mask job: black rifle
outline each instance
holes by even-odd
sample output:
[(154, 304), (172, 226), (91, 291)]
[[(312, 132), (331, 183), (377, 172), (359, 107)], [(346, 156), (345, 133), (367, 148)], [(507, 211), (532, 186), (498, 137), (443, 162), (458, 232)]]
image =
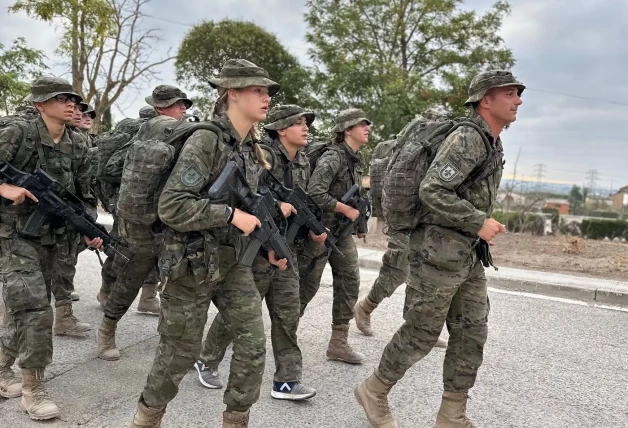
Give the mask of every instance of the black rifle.
[(57, 218), (61, 219), (79, 234), (85, 236), (91, 240), (98, 238), (102, 240), (105, 253), (111, 255), (112, 253), (128, 261), (126, 257), (115, 249), (110, 236), (104, 226), (98, 223), (87, 212), (84, 204), (79, 198), (42, 170), (38, 168), (32, 173), (24, 172), (7, 163), (0, 168), (0, 175), (11, 184), (29, 190), (38, 200), (36, 208), (27, 221), (21, 233), (31, 237), (39, 237), (43, 226), (48, 218)]
[(335, 246), (336, 240), (332, 235), (324, 226), (310, 208), (310, 204), (316, 206), (315, 202), (311, 198), (298, 184), (295, 184), (293, 189), (286, 188), (270, 171), (265, 170), (259, 181), (264, 183), (275, 197), (283, 202), (291, 204), (297, 212), (292, 218), (286, 237), (288, 243), (293, 243), (299, 230), (304, 226), (311, 230), (316, 236), (327, 232), (327, 237), (325, 241), (325, 245), (328, 249), (337, 251), (340, 255), (344, 257), (343, 253)]
[(359, 185), (355, 184), (351, 188), (341, 199), (340, 202), (353, 208), (359, 211), (359, 217), (354, 221), (343, 215), (338, 215), (339, 219), (337, 227), (333, 234), (337, 241), (340, 240), (353, 232), (355, 226), (357, 226), (357, 233), (368, 233), (368, 221), (371, 215), (371, 203), (368, 197), (360, 197)]
[(257, 228), (249, 235), (253, 238), (249, 243), (240, 258), (239, 263), (245, 266), (251, 266), (262, 245), (268, 242), (279, 259), (287, 259), (289, 268), (296, 265), (295, 259), (285, 239), (280, 233), (274, 219), (283, 217), (277, 209), (275, 200), (267, 189), (260, 189), (260, 194), (254, 193), (250, 188), (243, 173), (234, 161), (229, 161), (208, 192), (210, 199), (219, 199), (227, 191), (239, 201), (243, 210), (259, 219), (262, 228)]

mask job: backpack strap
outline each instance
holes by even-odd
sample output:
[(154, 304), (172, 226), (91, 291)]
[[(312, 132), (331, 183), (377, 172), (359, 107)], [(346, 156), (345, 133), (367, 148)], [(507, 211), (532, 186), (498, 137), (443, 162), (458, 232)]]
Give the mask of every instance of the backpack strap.
[[(42, 142), (37, 138), (39, 133), (35, 122), (32, 120), (30, 121), (18, 121), (14, 123), (19, 126), (22, 132), (22, 140), (17, 152), (13, 160), (17, 167), (22, 171), (28, 164), (32, 156), (36, 149), (36, 141)], [(41, 154), (37, 153), (40, 157), (41, 160)]]

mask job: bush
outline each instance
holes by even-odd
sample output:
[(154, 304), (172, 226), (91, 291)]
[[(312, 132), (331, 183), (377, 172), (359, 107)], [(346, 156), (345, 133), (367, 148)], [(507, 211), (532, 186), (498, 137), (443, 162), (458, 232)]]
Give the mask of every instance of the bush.
[(518, 233), (530, 233), (536, 235), (543, 235), (544, 229), (544, 217), (536, 214), (527, 214), (519, 212), (494, 212), (491, 217), (500, 223), (504, 224), (509, 232)]
[(541, 212), (545, 214), (550, 214), (551, 221), (553, 226), (554, 227), (558, 226), (560, 216), (559, 214), (559, 210), (555, 208), (547, 207), (541, 209)]
[(592, 217), (596, 217), (614, 219), (619, 219), (619, 213), (612, 212), (606, 211), (595, 211), (590, 213), (591, 218)]
[(616, 220), (583, 220), (581, 227), (581, 232), (583, 236), (589, 239), (603, 239), (607, 236), (610, 240), (616, 237), (628, 237), (628, 222)]

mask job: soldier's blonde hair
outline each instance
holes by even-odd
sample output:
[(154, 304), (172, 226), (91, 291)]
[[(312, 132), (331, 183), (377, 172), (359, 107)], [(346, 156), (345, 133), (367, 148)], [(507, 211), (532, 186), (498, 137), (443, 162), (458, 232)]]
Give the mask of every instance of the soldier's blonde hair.
[[(258, 142), (260, 139), (260, 132), (257, 123), (254, 123), (249, 132), (253, 140), (253, 144), (255, 157), (259, 164), (265, 169), (270, 169), (270, 165), (267, 160), (263, 149), (259, 146)], [(226, 112), (228, 108), (228, 88), (222, 88), (218, 88), (218, 98), (216, 101), (212, 114), (212, 119), (216, 119)]]

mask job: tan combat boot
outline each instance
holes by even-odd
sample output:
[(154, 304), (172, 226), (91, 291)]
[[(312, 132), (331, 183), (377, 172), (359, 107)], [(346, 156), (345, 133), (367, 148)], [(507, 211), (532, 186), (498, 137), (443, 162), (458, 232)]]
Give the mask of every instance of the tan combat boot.
[(22, 395), (22, 382), (19, 376), (13, 371), (12, 366), (15, 362), (15, 358), (9, 356), (0, 349), (0, 396), (7, 398), (16, 398)]
[(152, 408), (147, 406), (140, 400), (138, 403), (137, 409), (129, 428), (161, 428), (162, 419), (165, 413), (166, 406)]
[(112, 284), (106, 282), (103, 278), (101, 287), (98, 294), (97, 295), (97, 300), (99, 303), (102, 310), (104, 310), (108, 297), (111, 292), (112, 288)]
[(343, 361), (352, 364), (361, 364), (365, 358), (362, 354), (354, 351), (348, 343), (348, 338), (349, 324), (345, 325), (332, 325), (332, 336), (330, 340), (326, 354), (328, 359)]
[(476, 428), (466, 416), (466, 406), (468, 398), (468, 394), (463, 392), (461, 393), (450, 392), (444, 391), (440, 408), (436, 419), (435, 428)]
[(104, 317), (103, 320), (97, 331), (98, 357), (107, 361), (115, 361), (120, 359), (120, 352), (117, 348), (115, 340), (115, 334), (117, 326), (117, 321)]
[(233, 411), (231, 412), (223, 411), (223, 428), (247, 428), (250, 414), (250, 409), (246, 410), (248, 411), (242, 412)]
[(396, 421), (392, 415), (388, 403), (388, 394), (396, 382), (390, 382), (382, 378), (376, 370), (369, 378), (364, 381), (356, 388), (354, 393), (359, 404), (363, 407), (369, 422), (374, 426), (378, 428), (397, 428), (398, 426)]
[(65, 302), (57, 306), (56, 309), (55, 320), (53, 330), (55, 335), (66, 335), (83, 337), (86, 332), (90, 331), (92, 328), (91, 324), (81, 322), (74, 316), (71, 301), (69, 302)]
[(372, 312), (378, 305), (371, 302), (369, 298), (367, 297), (357, 302), (354, 308), (354, 317), (356, 322), (356, 326), (363, 334), (367, 336), (371, 336), (374, 334), (371, 325), (371, 321), (370, 317)]
[(22, 369), (21, 371), (23, 380), (21, 404), (24, 410), (28, 413), (30, 418), (34, 420), (46, 420), (58, 417), (60, 413), (58, 408), (55, 403), (51, 401), (45, 389), (44, 380), (44, 368), (36, 369)]
[(147, 314), (156, 315), (160, 315), (160, 303), (157, 297), (157, 291), (158, 284), (143, 284), (140, 299), (137, 309), (138, 312)]

